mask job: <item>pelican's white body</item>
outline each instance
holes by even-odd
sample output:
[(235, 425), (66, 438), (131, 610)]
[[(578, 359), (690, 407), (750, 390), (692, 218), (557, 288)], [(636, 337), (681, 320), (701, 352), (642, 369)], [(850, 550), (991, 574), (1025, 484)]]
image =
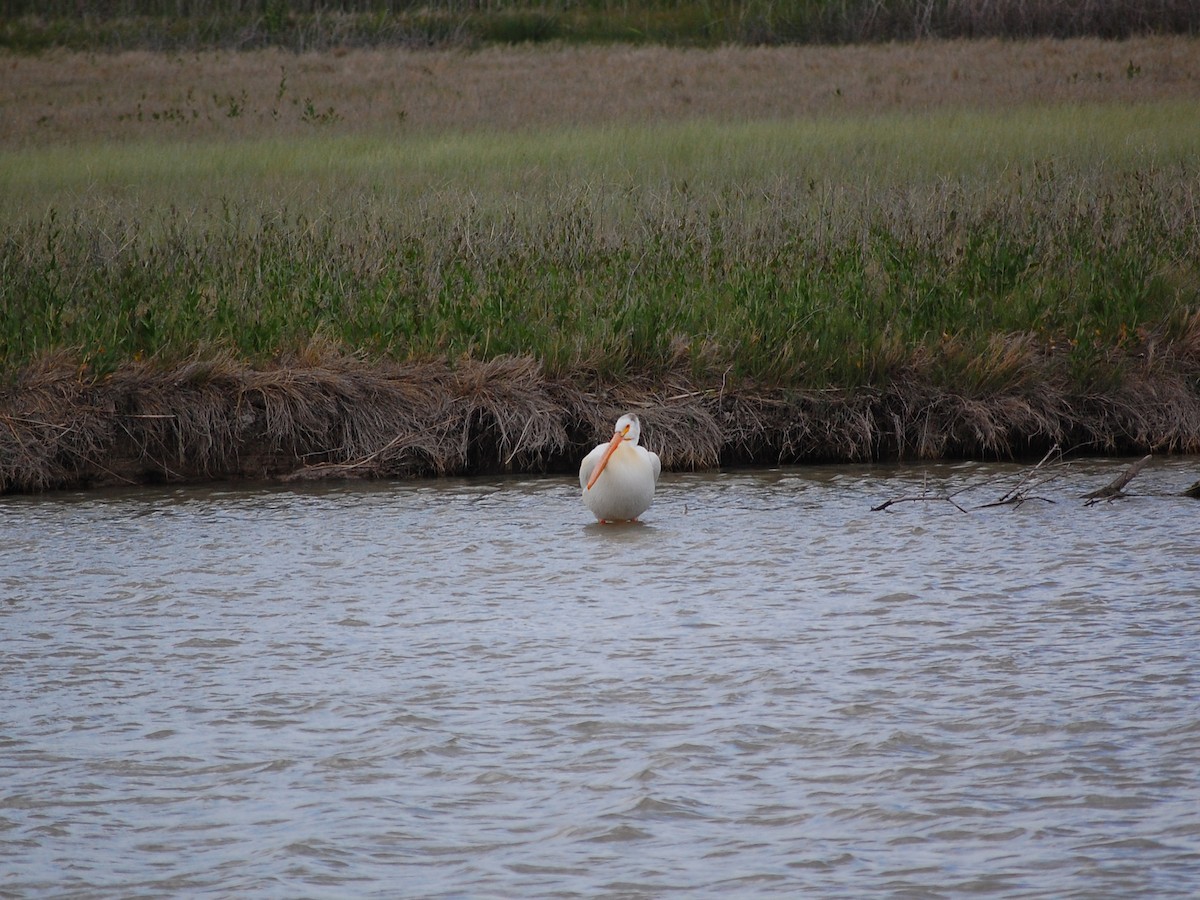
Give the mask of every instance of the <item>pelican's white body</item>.
[(580, 467), (580, 481), (584, 503), (600, 522), (634, 520), (650, 507), (661, 468), (659, 456), (638, 445), (640, 425), (636, 416), (626, 415), (618, 419), (614, 440), (625, 431), (619, 445), (611, 454), (599, 477), (589, 489), (587, 485), (610, 445), (606, 443), (598, 446), (585, 457)]

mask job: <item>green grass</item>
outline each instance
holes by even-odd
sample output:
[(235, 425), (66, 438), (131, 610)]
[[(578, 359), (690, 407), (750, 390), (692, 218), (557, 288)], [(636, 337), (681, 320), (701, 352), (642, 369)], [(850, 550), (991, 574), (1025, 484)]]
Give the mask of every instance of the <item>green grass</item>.
[(272, 203), (283, 193), (322, 206), (321, 189), (406, 195), (446, 188), (469, 191), (507, 207), (511, 192), (555, 193), (559, 184), (621, 186), (648, 192), (664, 184), (691, 184), (700, 190), (768, 191), (775, 182), (813, 180), (834, 184), (921, 188), (941, 178), (963, 179), (985, 187), (1001, 185), (1012, 172), (1044, 163), (1072, 173), (1126, 172), (1195, 161), (1200, 155), (1200, 126), (1191, 103), (1166, 101), (1136, 105), (1068, 107), (1023, 107), (1007, 111), (912, 113), (820, 117), (801, 121), (693, 122), (530, 131), (348, 136), (315, 134), (309, 138), (85, 143), (0, 151), (0, 187), (9, 221), (42, 207), (131, 196), (145, 206), (205, 202), (235, 196)]
[(1095, 364), (1148, 330), (1169, 330), (1200, 305), (1200, 124), (1183, 104), (1156, 104), (723, 124), (706, 123), (530, 133), (333, 137), (284, 142), (111, 144), (0, 152), (0, 354), (9, 373), (47, 353), (69, 351), (99, 374), (135, 357), (175, 359), (220, 348), (255, 363), (298, 350), (316, 338), (371, 358), (535, 356), (552, 372), (588, 367), (608, 375), (659, 371), (684, 362), (697, 370), (803, 386), (880, 384), (899, 377), (923, 359), (931, 377), (971, 393), (993, 390), (1004, 360), (983, 367), (997, 335), (1031, 334), (1039, 347), (1070, 353), (1081, 382), (1107, 375)]

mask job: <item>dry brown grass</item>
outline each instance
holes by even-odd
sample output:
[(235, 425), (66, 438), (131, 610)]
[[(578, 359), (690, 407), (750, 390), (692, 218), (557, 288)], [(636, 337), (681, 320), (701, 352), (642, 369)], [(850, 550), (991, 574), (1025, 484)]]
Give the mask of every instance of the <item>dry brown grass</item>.
[(84, 380), (72, 360), (58, 355), (28, 368), (0, 396), (0, 494), (102, 484), (240, 478), (384, 477), (572, 470), (586, 449), (605, 436), (620, 411), (636, 410), (644, 423), (646, 443), (674, 470), (727, 465), (839, 460), (1031, 456), (1055, 445), (1087, 452), (1200, 452), (1200, 399), (1192, 388), (1200, 369), (1200, 322), (1186, 322), (1169, 358), (1147, 352), (1150, 338), (1130, 350), (1121, 382), (1081, 394), (1070, 390), (1060, 357), (1035, 351), (1019, 338), (998, 350), (1027, 368), (1004, 389), (978, 396), (934, 385), (918, 360), (885, 388), (799, 392), (742, 382), (729, 390), (720, 375), (696, 377), (681, 370), (656, 381), (604, 381), (584, 371), (549, 379), (530, 358), (372, 365), (322, 348), (266, 369), (254, 369), (221, 357), (197, 359), (169, 368), (134, 362), (99, 380)]
[(108, 55), (58, 51), (36, 56), (0, 55), (0, 109), (5, 110), (0, 146), (25, 146), (76, 140), (287, 136), (326, 131), (404, 134), (412, 130), (520, 129), (545, 126), (703, 119), (729, 120), (787, 118), (826, 113), (955, 108), (987, 109), (1029, 103), (1058, 104), (1200, 98), (1200, 40), (1181, 37), (1143, 37), (1117, 42), (1093, 39), (1008, 41), (940, 41), (848, 47), (724, 47), (712, 50), (647, 47), (496, 48), (479, 51), (354, 50), (341, 53), (295, 55), (277, 50), (177, 55), (131, 52)]

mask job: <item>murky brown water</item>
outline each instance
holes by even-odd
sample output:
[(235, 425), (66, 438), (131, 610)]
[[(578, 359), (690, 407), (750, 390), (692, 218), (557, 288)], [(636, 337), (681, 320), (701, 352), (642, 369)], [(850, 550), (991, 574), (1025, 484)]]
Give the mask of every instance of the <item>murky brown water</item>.
[[(1060, 501), (962, 514), (945, 503), (905, 504), (874, 514), (871, 505), (930, 486), (953, 489), (1015, 470), (1002, 467), (825, 468), (665, 478), (642, 527), (591, 525), (572, 479), (486, 480), (235, 490), (159, 489), (0, 500), (0, 896), (263, 896), (554, 897), (984, 895), (1015, 897), (1196, 896), (1200, 874), (1200, 501), (1151, 496), (1086, 509), (1074, 496), (1104, 484), (1124, 463), (1085, 463), (1043, 492)], [(1158, 462), (1132, 485), (1140, 491), (1180, 490), (1200, 476), (1200, 459)], [(1002, 492), (990, 485), (959, 500), (986, 502)]]

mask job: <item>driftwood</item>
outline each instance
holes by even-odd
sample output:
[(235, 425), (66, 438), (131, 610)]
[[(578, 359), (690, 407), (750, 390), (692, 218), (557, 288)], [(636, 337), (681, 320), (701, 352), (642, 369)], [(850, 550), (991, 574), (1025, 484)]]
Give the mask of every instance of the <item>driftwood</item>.
[(1127, 497), (1124, 488), (1136, 477), (1152, 458), (1149, 454), (1132, 464), (1116, 478), (1102, 488), (1084, 495), (1080, 498), (1088, 501), (1085, 505), (1090, 506), (1101, 501), (1111, 502), (1113, 500)]
[(932, 495), (924, 492), (920, 495), (889, 499), (871, 509), (874, 511), (883, 511), (896, 504), (911, 502), (946, 502), (953, 506), (961, 512), (965, 513), (969, 511), (954, 500), (955, 497), (975, 486), (967, 486), (949, 494)]
[[(1020, 477), (1015, 486), (993, 501), (970, 508), (983, 509), (1001, 506), (1018, 506), (1030, 500), (1054, 503), (1050, 498), (1032, 493), (1050, 482), (1063, 476), (1068, 470), (1061, 450), (1056, 444), (1034, 467)], [(1126, 492), (1125, 488), (1153, 460), (1153, 455), (1146, 455), (1129, 465), (1115, 478), (1103, 487), (1081, 496), (1087, 506), (1135, 496)], [(962, 493), (996, 483), (997, 479), (963, 487), (949, 494), (934, 494), (923, 488), (921, 495), (893, 498), (873, 507), (871, 511), (883, 511), (899, 503), (914, 502), (946, 502), (962, 512), (970, 511), (956, 500)], [(1138, 496), (1158, 496), (1162, 497), (1181, 496), (1200, 499), (1200, 480), (1180, 493), (1152, 493)]]
[[(1054, 501), (1042, 496), (1032, 495), (1031, 491), (1062, 476), (1062, 450), (1056, 443), (1033, 468), (1021, 476), (1016, 485), (992, 502), (982, 504), (972, 508), (981, 509), (1007, 505), (1018, 506), (1032, 500), (1053, 503)], [(954, 499), (969, 490), (973, 490), (994, 483), (1001, 479), (994, 479), (981, 484), (969, 485), (951, 493), (934, 495), (923, 491), (921, 495), (890, 499), (872, 508), (872, 511), (883, 511), (896, 504), (908, 502), (946, 502), (965, 513), (969, 511)], [(1053, 458), (1054, 462), (1046, 466)]]
[[(1017, 485), (996, 500), (982, 505), (978, 508), (988, 508), (1006, 505), (1019, 506), (1025, 502), (1032, 500), (1053, 503), (1054, 501), (1042, 496), (1031, 495), (1030, 492), (1062, 476), (1064, 470), (1061, 465), (1063, 461), (1063, 455), (1060, 446), (1055, 444), (1045, 455), (1034, 468), (1020, 478)], [(1053, 457), (1056, 463), (1049, 468), (1044, 468)]]

